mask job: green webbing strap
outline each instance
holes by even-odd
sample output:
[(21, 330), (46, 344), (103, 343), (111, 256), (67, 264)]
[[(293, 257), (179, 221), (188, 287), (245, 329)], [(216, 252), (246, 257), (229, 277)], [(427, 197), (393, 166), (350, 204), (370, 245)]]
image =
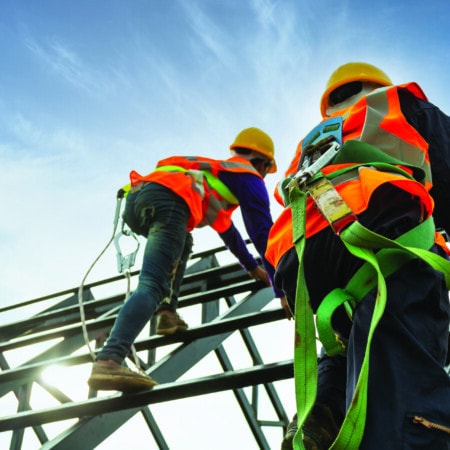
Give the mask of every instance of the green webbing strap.
[[(404, 246), (399, 242), (388, 239), (367, 229), (358, 222), (355, 222), (341, 232), (340, 236), (346, 247), (353, 255), (366, 261), (371, 267), (375, 274), (378, 288), (376, 300), (368, 333), (365, 354), (352, 401), (338, 435), (330, 449), (341, 450), (357, 450), (363, 437), (366, 415), (370, 349), (375, 330), (384, 312), (387, 298), (387, 291), (385, 279), (378, 259), (378, 255), (373, 251), (381, 248), (394, 249), (405, 252), (413, 257), (421, 258), (435, 269), (440, 271), (444, 274), (447, 286), (450, 287), (450, 261), (425, 249)], [(359, 284), (355, 280), (353, 288)], [(425, 225), (424, 230), (431, 225)], [(391, 269), (396, 270), (392, 265)], [(427, 222), (432, 225), (432, 221)]]
[(201, 172), (206, 179), (208, 185), (222, 196), (228, 203), (233, 204), (239, 204), (239, 202), (235, 195), (229, 189), (220, 179), (216, 177), (210, 172), (206, 170), (196, 170), (186, 169), (180, 166), (172, 165), (168, 165), (164, 166), (156, 167), (155, 171), (178, 172), (186, 172), (190, 173), (195, 177), (195, 172)]
[(316, 326), (319, 339), (327, 355), (332, 356), (339, 354), (345, 355), (346, 351), (346, 345), (336, 334), (332, 326), (332, 318), (335, 311), (341, 305), (351, 304), (353, 298), (349, 293), (342, 289), (337, 288), (330, 292), (321, 302), (316, 312)]
[(386, 300), (386, 284), (375, 255), (372, 249), (357, 247), (349, 243), (343, 238), (344, 243), (349, 251), (355, 256), (364, 260), (373, 267), (376, 273), (378, 288), (377, 299), (373, 313), (371, 323), (369, 329), (365, 354), (352, 401), (338, 435), (335, 441), (330, 448), (342, 450), (346, 449), (353, 450), (358, 449), (363, 436), (366, 417), (368, 376), (369, 370), (369, 358), (370, 346), (376, 326), (381, 318), (385, 308)]
[[(374, 249), (380, 249), (378, 248), (400, 250), (408, 253), (413, 257), (417, 257), (423, 260), (436, 270), (442, 272), (445, 278), (446, 285), (450, 290), (450, 261), (447, 259), (435, 253), (428, 250), (434, 243), (435, 230), (433, 218), (429, 218), (414, 229), (401, 236), (396, 240), (391, 240), (369, 230), (357, 222), (353, 223), (350, 227), (342, 231), (340, 235), (342, 240), (352, 245)], [(413, 241), (414, 245), (407, 245)], [(421, 238), (418, 238), (419, 234), (419, 231)]]
[(307, 194), (295, 186), (290, 191), (290, 198), (292, 207), (293, 241), (295, 245), (299, 261), (298, 278), (296, 290), (295, 311), (294, 370), (294, 376), (297, 410), (298, 430), (294, 438), (293, 443), (295, 450), (304, 450), (302, 435), (302, 426), (315, 402), (317, 387), (317, 355), (314, 316), (310, 303), (303, 270), (303, 256), (306, 239), (306, 200)]
[[(376, 286), (376, 278), (372, 266), (366, 263), (357, 271), (344, 289), (337, 288), (330, 292), (322, 301), (316, 313), (316, 323), (319, 339), (328, 355), (345, 354), (345, 344), (339, 340), (334, 331), (331, 323), (334, 312), (340, 305), (349, 306), (348, 312), (351, 317), (351, 310)], [(416, 247), (426, 251), (422, 258), (429, 258), (443, 260), (439, 256), (427, 251), (433, 245), (435, 228), (433, 219), (431, 217), (395, 240), (406, 247)], [(383, 248), (377, 254), (377, 259), (385, 279), (405, 264), (418, 256), (398, 248)], [(428, 263), (438, 270), (442, 270), (436, 266), (437, 261)]]

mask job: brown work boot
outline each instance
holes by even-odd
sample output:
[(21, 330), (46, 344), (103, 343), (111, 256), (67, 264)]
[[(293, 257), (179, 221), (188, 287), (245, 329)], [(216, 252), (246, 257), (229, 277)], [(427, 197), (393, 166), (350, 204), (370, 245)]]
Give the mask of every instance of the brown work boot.
[(150, 389), (159, 384), (149, 376), (135, 372), (126, 367), (120, 365), (111, 361), (112, 362), (98, 362), (94, 363), (90, 377), (88, 380), (88, 385), (95, 390), (113, 390), (131, 393)]
[(283, 440), (281, 444), (281, 450), (293, 450), (293, 439), (296, 433), (298, 428), (297, 421), (297, 415), (295, 415), (290, 423), (288, 424), (286, 432), (283, 438)]
[(171, 312), (166, 313), (164, 312), (157, 316), (157, 323), (156, 334), (161, 335), (170, 335), (175, 333), (178, 331), (184, 331), (188, 328), (188, 324), (182, 320), (182, 319), (177, 313)]
[(321, 405), (315, 405), (302, 427), (303, 438), (303, 442), (306, 450), (327, 450), (337, 437), (339, 430), (332, 413), (329, 407)]

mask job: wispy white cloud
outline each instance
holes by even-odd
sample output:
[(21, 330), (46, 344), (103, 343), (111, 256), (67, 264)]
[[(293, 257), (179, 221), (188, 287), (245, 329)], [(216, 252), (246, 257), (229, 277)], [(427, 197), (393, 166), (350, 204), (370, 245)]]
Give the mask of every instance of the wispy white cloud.
[(45, 37), (38, 39), (33, 37), (28, 33), (24, 38), (24, 43), (26, 47), (39, 61), (43, 66), (60, 79), (68, 83), (74, 87), (83, 91), (90, 95), (98, 96), (114, 94), (120, 85), (127, 81), (118, 69), (105, 67), (99, 69), (91, 65), (67, 43), (61, 38), (57, 36)]
[(61, 127), (51, 128), (47, 125), (43, 127), (30, 117), (18, 112), (11, 115), (5, 112), (0, 110), (0, 116), (2, 120), (2, 127), (5, 133), (10, 137), (8, 146), (10, 147), (9, 156), (12, 160), (17, 161), (23, 160), (44, 161), (48, 163), (54, 163), (58, 160), (72, 162), (78, 158), (82, 157), (88, 152), (88, 147), (83, 137), (73, 129)]
[[(232, 30), (227, 30), (219, 26), (219, 22), (217, 22), (217, 17), (211, 17), (205, 11), (197, 2), (186, 2), (180, 1), (179, 3), (185, 15), (185, 20), (194, 34), (189, 40), (189, 44), (194, 52), (201, 58), (202, 63), (208, 63), (208, 60), (214, 64), (220, 63), (223, 67), (231, 68), (236, 59), (233, 54), (229, 49), (229, 43), (233, 38), (233, 34)], [(209, 70), (206, 66), (204, 70)]]
[(26, 47), (43, 63), (63, 79), (77, 87), (91, 91), (95, 85), (93, 79), (80, 59), (76, 54), (61, 42), (58, 38), (54, 37), (43, 44), (38, 43), (38, 41), (29, 36), (25, 42)]
[(277, 24), (277, 18), (275, 12), (280, 2), (271, 0), (251, 0), (250, 4), (254, 12), (254, 13), (258, 15), (260, 21), (267, 26), (273, 26)]

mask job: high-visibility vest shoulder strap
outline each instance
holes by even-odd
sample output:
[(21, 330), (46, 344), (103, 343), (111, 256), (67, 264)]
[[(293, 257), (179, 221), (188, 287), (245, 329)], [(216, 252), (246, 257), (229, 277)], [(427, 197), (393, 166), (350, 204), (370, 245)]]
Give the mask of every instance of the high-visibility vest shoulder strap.
[(427, 185), (427, 189), (431, 189), (431, 172), (428, 154), (428, 144), (418, 132), (406, 119), (402, 112), (398, 90), (405, 89), (422, 99), (426, 98), (418, 85), (411, 83), (399, 86), (389, 86), (376, 89), (359, 100), (353, 105), (347, 109), (335, 113), (343, 116), (343, 132), (344, 142), (351, 140), (361, 141), (378, 147), (380, 151), (406, 164), (419, 168), (424, 172), (424, 178), (421, 182)]

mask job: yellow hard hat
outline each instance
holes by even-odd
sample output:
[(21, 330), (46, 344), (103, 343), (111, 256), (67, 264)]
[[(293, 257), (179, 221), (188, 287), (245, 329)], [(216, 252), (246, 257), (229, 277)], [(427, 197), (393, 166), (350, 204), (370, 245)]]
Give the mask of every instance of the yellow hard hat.
[(272, 161), (272, 165), (269, 170), (269, 173), (274, 173), (277, 169), (276, 163), (274, 157), (274, 145), (270, 136), (261, 130), (255, 127), (251, 127), (243, 130), (237, 135), (234, 141), (230, 146), (231, 150), (235, 148), (245, 148), (264, 155)]
[(389, 86), (393, 84), (391, 80), (385, 72), (375, 66), (368, 63), (360, 62), (351, 62), (340, 66), (332, 73), (326, 85), (326, 89), (321, 98), (321, 111), (322, 117), (326, 117), (327, 115), (326, 111), (329, 106), (329, 97), (330, 93), (339, 87), (351, 82), (357, 81), (378, 83), (383, 86)]

